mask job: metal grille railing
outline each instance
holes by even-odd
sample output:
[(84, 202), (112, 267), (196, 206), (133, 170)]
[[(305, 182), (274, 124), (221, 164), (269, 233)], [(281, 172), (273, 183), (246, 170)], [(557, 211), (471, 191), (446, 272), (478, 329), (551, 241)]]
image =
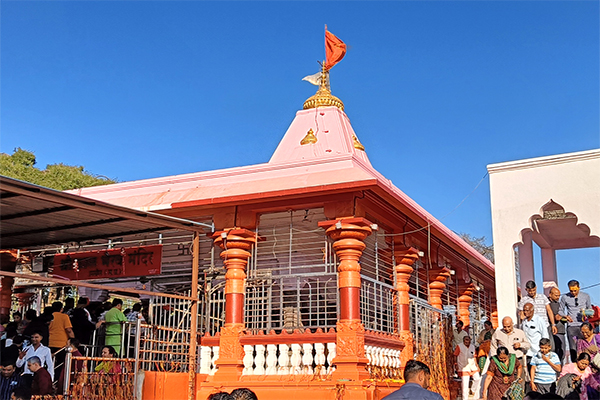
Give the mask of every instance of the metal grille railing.
[(441, 394), (445, 398), (449, 398), (449, 378), (452, 374), (453, 363), (452, 348), (452, 314), (432, 307), (423, 300), (411, 295), (409, 307), (410, 311), (411, 331), (414, 339), (415, 359), (426, 362), (430, 366), (431, 372), (430, 389)]
[(320, 275), (290, 276), (274, 278), (252, 279), (247, 282), (245, 318), (247, 329), (255, 333), (260, 330), (283, 330), (327, 328), (335, 327), (337, 320), (338, 306), (337, 274), (320, 274)]
[(397, 316), (394, 311), (398, 309), (393, 302), (397, 299), (394, 295), (395, 290), (392, 286), (363, 276), (361, 283), (361, 291), (360, 302), (361, 318), (365, 329), (370, 330), (389, 333), (393, 333)]
[(439, 334), (441, 326), (447, 320), (452, 321), (453, 317), (452, 313), (432, 307), (424, 300), (410, 294), (410, 303), (409, 308), (410, 314), (410, 325), (414, 340), (415, 348), (421, 345), (429, 346), (439, 342)]
[(322, 274), (335, 273), (336, 269), (335, 255), (328, 240), (324, 230), (318, 226), (318, 222), (326, 219), (322, 208), (264, 214), (260, 216), (256, 233), (265, 239), (254, 246), (254, 253), (248, 268), (248, 278), (261, 277), (262, 271), (267, 271), (272, 277), (314, 274)]

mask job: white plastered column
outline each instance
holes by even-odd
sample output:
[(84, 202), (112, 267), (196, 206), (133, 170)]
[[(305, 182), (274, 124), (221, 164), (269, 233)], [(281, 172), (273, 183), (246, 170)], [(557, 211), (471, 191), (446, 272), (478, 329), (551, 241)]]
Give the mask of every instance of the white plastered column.
[(558, 280), (556, 260), (556, 254), (554, 249), (550, 248), (542, 248), (541, 253), (543, 276), (544, 288), (544, 292), (547, 296), (549, 293), (551, 288), (550, 286), (546, 287), (548, 284), (553, 283), (558, 287)]
[(522, 233), (523, 239), (523, 244), (519, 246), (519, 256), (520, 278), (520, 287), (522, 291), (522, 295), (524, 295), (525, 285), (529, 280), (535, 281), (534, 259), (533, 252), (533, 246), (532, 235), (530, 231)]

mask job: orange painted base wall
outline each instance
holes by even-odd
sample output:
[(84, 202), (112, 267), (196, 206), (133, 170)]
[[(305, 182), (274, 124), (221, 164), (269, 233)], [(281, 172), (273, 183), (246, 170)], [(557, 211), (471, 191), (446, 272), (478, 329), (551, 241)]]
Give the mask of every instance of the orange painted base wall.
[[(305, 376), (269, 376), (265, 377), (245, 376), (237, 383), (211, 382), (211, 377), (204, 375), (197, 375), (197, 387), (196, 400), (206, 400), (210, 394), (222, 391), (231, 392), (234, 388), (247, 387), (254, 391), (260, 400), (279, 400), (284, 399), (305, 400), (379, 400), (399, 388), (402, 384), (396, 383), (387, 383), (339, 381), (309, 381)], [(146, 372), (143, 388), (143, 400), (187, 400), (188, 392), (188, 374), (182, 373)]]

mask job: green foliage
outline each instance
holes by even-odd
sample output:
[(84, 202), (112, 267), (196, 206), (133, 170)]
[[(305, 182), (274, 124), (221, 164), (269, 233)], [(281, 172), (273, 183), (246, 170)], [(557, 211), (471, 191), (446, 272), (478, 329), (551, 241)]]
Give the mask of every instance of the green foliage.
[(17, 148), (11, 156), (5, 153), (0, 153), (0, 175), (2, 175), (50, 188), (60, 190), (67, 190), (115, 183), (117, 181), (91, 174), (85, 171), (83, 166), (71, 166), (60, 163), (47, 165), (43, 171), (35, 166), (36, 162), (36, 158), (33, 152)]
[(469, 234), (465, 233), (457, 233), (463, 240), (469, 244), (476, 250), (486, 258), (492, 262), (494, 262), (494, 250), (493, 245), (486, 245), (486, 236), (479, 237), (475, 237)]

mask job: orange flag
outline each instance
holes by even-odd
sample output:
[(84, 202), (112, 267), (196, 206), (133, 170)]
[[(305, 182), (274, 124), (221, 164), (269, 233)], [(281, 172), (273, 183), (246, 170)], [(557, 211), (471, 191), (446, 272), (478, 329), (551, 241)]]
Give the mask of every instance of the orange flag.
[(325, 40), (326, 58), (325, 69), (329, 70), (343, 58), (346, 52), (346, 44), (343, 42), (333, 34), (326, 30), (325, 33)]

